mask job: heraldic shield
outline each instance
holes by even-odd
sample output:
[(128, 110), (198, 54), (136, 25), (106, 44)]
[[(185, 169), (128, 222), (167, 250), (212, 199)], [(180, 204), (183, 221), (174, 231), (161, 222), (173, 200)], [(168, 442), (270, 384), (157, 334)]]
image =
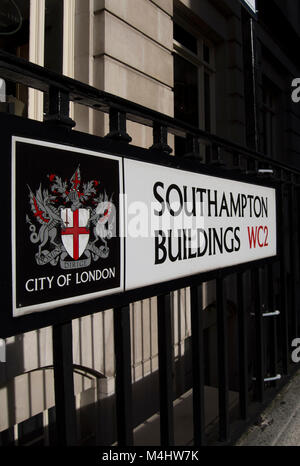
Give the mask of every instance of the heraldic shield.
[(61, 217), (64, 223), (65, 227), (61, 231), (61, 236), (63, 244), (65, 248), (68, 253), (74, 260), (78, 260), (85, 250), (88, 244), (90, 235), (90, 231), (87, 226), (90, 218), (90, 211), (87, 209), (79, 208), (74, 211), (71, 210), (71, 208), (65, 208), (61, 210)]

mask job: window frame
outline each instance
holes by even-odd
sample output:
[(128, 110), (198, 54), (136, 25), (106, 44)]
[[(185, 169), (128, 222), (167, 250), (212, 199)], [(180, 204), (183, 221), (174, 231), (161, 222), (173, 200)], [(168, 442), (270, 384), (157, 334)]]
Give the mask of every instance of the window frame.
[(278, 140), (278, 128), (280, 127), (280, 123), (278, 119), (280, 114), (280, 90), (275, 83), (270, 80), (267, 76), (263, 75), (262, 84), (262, 92), (261, 111), (262, 125), (260, 133), (261, 143), (261, 149), (263, 153), (274, 160), (278, 159), (280, 151), (280, 143)]
[[(176, 16), (174, 16), (173, 22), (177, 24), (195, 37), (197, 41), (197, 54), (194, 53), (179, 42), (173, 38), (173, 56), (178, 55), (191, 63), (197, 67), (198, 91), (198, 123), (199, 129), (205, 130), (205, 101), (204, 78), (205, 73), (208, 73), (210, 80), (210, 132), (215, 134), (216, 128), (215, 95), (215, 75), (216, 71), (215, 64), (215, 51), (213, 43), (198, 32), (191, 24)], [(210, 56), (210, 63), (206, 62), (203, 57), (203, 48), (204, 44), (209, 48)]]
[[(44, 67), (45, 35), (45, 0), (30, 0), (29, 42), (29, 61)], [(63, 0), (63, 32), (62, 51), (63, 59), (62, 68), (63, 74), (74, 78), (74, 44), (75, 16), (76, 0)], [(44, 104), (43, 93), (34, 89), (29, 88), (28, 99), (28, 117), (42, 122), (43, 118)], [(71, 106), (71, 118), (73, 109)]]

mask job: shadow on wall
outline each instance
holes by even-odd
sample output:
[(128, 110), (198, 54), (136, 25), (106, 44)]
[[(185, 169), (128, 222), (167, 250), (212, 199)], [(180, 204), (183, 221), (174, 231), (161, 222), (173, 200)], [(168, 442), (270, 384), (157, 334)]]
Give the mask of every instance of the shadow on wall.
[[(116, 413), (115, 394), (101, 399), (96, 403), (97, 409), (93, 403), (81, 408), (78, 414), (82, 443), (86, 445), (110, 445), (116, 442)], [(133, 410), (133, 427), (137, 427), (159, 411), (159, 374), (157, 370), (133, 384), (132, 388)], [(215, 306), (213, 304), (204, 311), (207, 312), (206, 326), (206, 335), (204, 351), (205, 355), (205, 379), (205, 386), (217, 387), (217, 342)], [(191, 336), (185, 340), (184, 355), (175, 360), (173, 368), (173, 385), (174, 401), (192, 388), (192, 373)], [(229, 301), (228, 308), (228, 331), (229, 353), (229, 390), (238, 391), (238, 356), (237, 339), (235, 335), (237, 331), (237, 318), (236, 306)]]
[[(84, 445), (110, 445), (117, 441), (116, 426), (116, 403), (115, 394), (105, 397), (95, 403), (88, 404), (80, 407), (78, 414), (78, 423), (80, 431), (80, 442)], [(133, 415), (133, 427), (135, 428), (159, 411), (159, 373), (156, 371), (141, 379), (132, 385)], [(191, 356), (188, 349), (188, 353), (176, 361), (174, 365), (173, 381), (174, 399), (176, 399), (188, 390), (191, 386)], [(84, 400), (82, 400), (82, 405), (84, 404)]]
[[(17, 374), (22, 374), (24, 371), (24, 352), (23, 335), (18, 335), (18, 336), (11, 338), (6, 345), (6, 363), (0, 364), (0, 389), (7, 385), (7, 381), (13, 378)], [(14, 384), (11, 384), (9, 390), (6, 390), (7, 402), (7, 412), (8, 422), (10, 426), (16, 424), (15, 396), (15, 389)], [(8, 364), (11, 360), (14, 364)]]

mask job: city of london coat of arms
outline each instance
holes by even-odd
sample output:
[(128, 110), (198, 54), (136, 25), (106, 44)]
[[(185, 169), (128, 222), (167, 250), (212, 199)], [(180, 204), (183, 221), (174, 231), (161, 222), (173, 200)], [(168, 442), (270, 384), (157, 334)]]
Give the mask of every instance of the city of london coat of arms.
[(100, 258), (106, 259), (110, 254), (109, 241), (115, 234), (116, 216), (113, 200), (113, 195), (108, 196), (106, 192), (101, 192), (101, 185), (99, 181), (95, 180), (84, 182), (81, 178), (80, 166), (79, 165), (69, 182), (54, 174), (48, 175), (49, 188), (43, 188), (42, 183), (34, 193), (28, 185), (29, 193), (29, 201), (31, 208), (31, 215), (26, 215), (26, 220), (29, 226), (29, 236), (32, 243), (37, 245), (37, 251), (35, 255), (36, 264), (41, 265), (50, 264), (54, 266), (59, 265), (61, 269), (66, 270), (77, 269), (89, 266), (92, 261), (96, 261)]

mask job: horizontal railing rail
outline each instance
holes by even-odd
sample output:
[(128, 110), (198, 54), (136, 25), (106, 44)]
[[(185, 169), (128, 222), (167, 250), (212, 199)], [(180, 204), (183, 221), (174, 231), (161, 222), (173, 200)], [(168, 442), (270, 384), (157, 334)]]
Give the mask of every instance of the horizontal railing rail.
[(300, 184), (300, 170), (295, 167), (273, 159), (248, 147), (240, 145), (213, 134), (200, 129), (187, 123), (125, 99), (106, 92), (79, 81), (57, 73), (28, 61), (0, 50), (0, 76), (4, 79), (17, 83), (21, 83), (27, 86), (49, 94), (52, 88), (61, 94), (69, 101), (83, 105), (108, 114), (112, 108), (127, 115), (126, 119), (146, 126), (153, 127), (156, 125), (165, 127), (170, 134), (184, 137), (190, 135), (212, 144), (217, 148), (223, 149), (234, 152), (239, 159), (244, 157), (277, 169), (285, 171), (296, 176), (295, 184)]

